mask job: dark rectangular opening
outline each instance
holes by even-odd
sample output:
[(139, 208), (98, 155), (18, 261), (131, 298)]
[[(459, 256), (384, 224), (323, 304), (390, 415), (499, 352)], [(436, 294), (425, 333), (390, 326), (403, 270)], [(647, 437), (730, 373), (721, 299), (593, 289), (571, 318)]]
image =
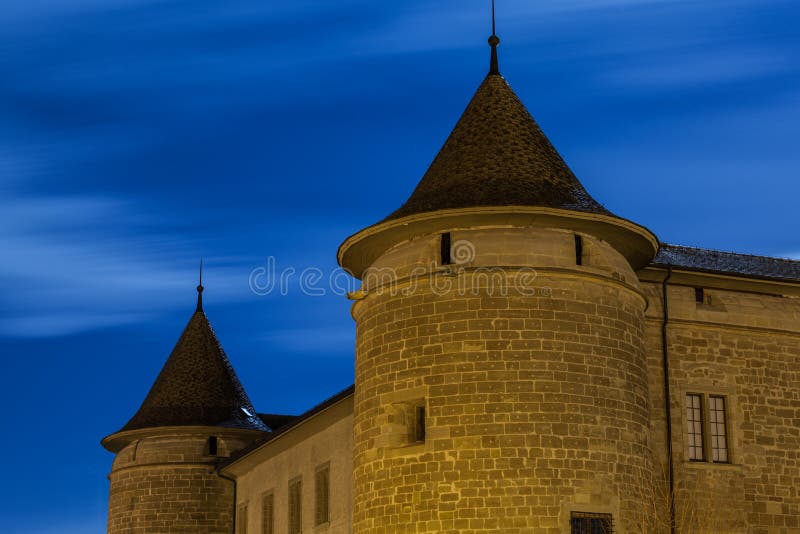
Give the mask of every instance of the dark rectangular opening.
[(451, 234), (448, 232), (445, 233), (441, 234), (441, 255), (441, 265), (451, 265)]
[(211, 436), (208, 440), (208, 454), (211, 456), (216, 456), (218, 452), (218, 441), (216, 436)]
[(704, 288), (700, 287), (696, 287), (698, 288), (695, 288), (695, 298), (696, 302), (701, 304), (705, 302)]
[(576, 265), (583, 265), (583, 243), (582, 236), (576, 234), (574, 235), (575, 243), (575, 249)]
[(570, 519), (570, 530), (571, 534), (613, 534), (613, 522), (611, 514), (603, 513), (572, 512)]
[(416, 409), (415, 442), (424, 442), (425, 440), (426, 429), (425, 412), (425, 406), (418, 406)]

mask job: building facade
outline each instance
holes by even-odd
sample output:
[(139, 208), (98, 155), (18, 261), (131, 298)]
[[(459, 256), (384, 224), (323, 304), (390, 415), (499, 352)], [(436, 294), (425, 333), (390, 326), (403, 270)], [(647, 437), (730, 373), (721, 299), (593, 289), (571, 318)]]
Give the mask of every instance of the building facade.
[(800, 262), (662, 244), (650, 230), (608, 211), (586, 191), (498, 71), (496, 36), (492, 36), (490, 70), (438, 155), (407, 202), (385, 219), (344, 240), (338, 262), (363, 283), (351, 296), (356, 329), (354, 386), (298, 417), (258, 414), (243, 391), (202, 310), (201, 287), (197, 310), (138, 413), (125, 427), (102, 442), (116, 456), (110, 477), (109, 532), (288, 533), (581, 533), (720, 532), (766, 534), (800, 533)]

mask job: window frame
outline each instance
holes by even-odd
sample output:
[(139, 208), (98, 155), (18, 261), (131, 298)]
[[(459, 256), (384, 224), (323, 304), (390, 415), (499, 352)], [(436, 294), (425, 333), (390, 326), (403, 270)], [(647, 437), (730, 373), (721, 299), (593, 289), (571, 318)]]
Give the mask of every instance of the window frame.
[[(613, 514), (605, 512), (589, 512), (574, 510), (570, 512), (570, 534), (613, 534), (614, 528)], [(601, 527), (600, 532), (595, 531), (592, 520), (596, 520), (603, 521), (607, 526)], [(588, 525), (575, 525), (577, 521), (589, 521)], [(579, 528), (576, 531), (576, 526)]]
[[(275, 505), (274, 490), (270, 490), (263, 493), (261, 497), (261, 534), (275, 534)], [(269, 521), (267, 521), (266, 505), (268, 501), (270, 503), (269, 510), (270, 510), (269, 517)]]
[(244, 502), (240, 502), (237, 506), (236, 517), (235, 534), (247, 534), (248, 526), (248, 504), (245, 500)]
[[(684, 443), (683, 451), (687, 462), (694, 464), (731, 465), (733, 453), (733, 438), (731, 434), (731, 426), (730, 422), (733, 403), (729, 394), (725, 392), (698, 391), (694, 389), (683, 392), (683, 430), (682, 434)], [(689, 415), (689, 397), (699, 397), (700, 403), (702, 459), (691, 458), (690, 451), (691, 445), (688, 427), (690, 422)], [(712, 399), (721, 401), (721, 411), (715, 406), (714, 413), (714, 419), (712, 423)], [(720, 436), (724, 441), (724, 449), (718, 446)], [(715, 419), (722, 413), (723, 420), (721, 423)], [(719, 459), (721, 450), (724, 450), (723, 459)], [(721, 424), (722, 434), (719, 433), (720, 428)]]
[[(289, 480), (288, 484), (287, 505), (287, 528), (288, 534), (302, 534), (302, 522), (303, 508), (302, 504), (303, 498), (303, 489), (302, 476), (298, 476)], [(294, 516), (295, 508), (297, 513), (296, 522)], [(294, 489), (296, 486), (298, 488), (295, 495)], [(296, 503), (292, 501), (296, 497)]]
[[(314, 484), (314, 492), (315, 496), (314, 509), (314, 521), (315, 527), (319, 527), (324, 526), (330, 523), (330, 462), (326, 462), (315, 469)], [(320, 482), (321, 475), (324, 477), (324, 488), (322, 488)], [(324, 497), (321, 496), (321, 490), (324, 490)], [(320, 512), (325, 511), (324, 515)], [(323, 508), (323, 500), (324, 502), (324, 511)]]

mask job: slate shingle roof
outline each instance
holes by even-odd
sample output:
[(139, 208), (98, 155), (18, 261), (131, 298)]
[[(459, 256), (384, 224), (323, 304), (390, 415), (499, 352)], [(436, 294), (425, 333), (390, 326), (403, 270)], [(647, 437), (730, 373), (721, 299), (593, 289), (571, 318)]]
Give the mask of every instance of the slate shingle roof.
[(269, 431), (269, 427), (259, 418), (218, 340), (203, 309), (198, 306), (140, 408), (121, 431), (134, 430), (153, 427), (199, 425)]
[(523, 206), (547, 207), (611, 215), (603, 206), (591, 197), (541, 130), (533, 118), (502, 76), (490, 73), (480, 86), (439, 153), (406, 203), (385, 219), (390, 220), (415, 214), (445, 209), (476, 207)]
[(652, 263), (656, 266), (669, 266), (688, 270), (710, 272), (780, 280), (800, 282), (800, 261), (794, 260), (719, 251), (675, 245), (661, 244), (659, 251)]

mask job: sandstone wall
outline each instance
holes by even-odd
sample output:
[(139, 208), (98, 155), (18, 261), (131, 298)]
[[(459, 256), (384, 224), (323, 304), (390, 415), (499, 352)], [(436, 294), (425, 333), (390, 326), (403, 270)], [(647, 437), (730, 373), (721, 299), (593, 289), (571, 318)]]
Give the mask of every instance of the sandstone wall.
[[(674, 463), (677, 488), (677, 519), (686, 532), (692, 526), (711, 532), (782, 534), (800, 532), (800, 300), (779, 295), (706, 288), (703, 303), (697, 303), (694, 286), (670, 285), (668, 292), (670, 321), (667, 330), (671, 385)], [(685, 397), (687, 393), (724, 396), (727, 404), (730, 463), (690, 462), (687, 457)], [(665, 427), (661, 341), (662, 303), (660, 284), (648, 283), (645, 287), (650, 305), (647, 316), (647, 350), (650, 364), (652, 419), (654, 435), (662, 464), (666, 464)]]
[[(367, 297), (352, 308), (357, 325), (354, 464), (354, 533), (442, 532), (568, 533), (570, 511), (613, 513), (616, 532), (634, 531), (641, 523), (643, 488), (648, 488), (653, 469), (650, 460), (648, 386), (643, 331), (645, 301), (625, 260), (605, 244), (585, 236), (583, 266), (576, 266), (574, 234), (558, 230), (484, 229), (453, 231), (452, 242), (472, 245), (473, 258), (428, 277), (407, 278), (426, 269), (437, 270), (438, 235), (395, 246), (375, 264), (383, 271), (396, 271), (396, 281), (366, 278)], [(427, 431), (423, 444), (412, 440), (408, 419), (420, 405), (426, 408)], [(532, 267), (537, 271), (525, 294), (514, 289), (520, 275)], [(487, 277), (479, 268), (502, 266), (502, 271)], [(448, 278), (455, 284), (451, 290), (444, 290)]]

